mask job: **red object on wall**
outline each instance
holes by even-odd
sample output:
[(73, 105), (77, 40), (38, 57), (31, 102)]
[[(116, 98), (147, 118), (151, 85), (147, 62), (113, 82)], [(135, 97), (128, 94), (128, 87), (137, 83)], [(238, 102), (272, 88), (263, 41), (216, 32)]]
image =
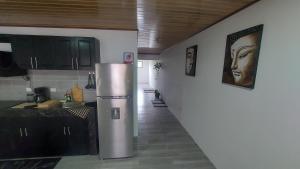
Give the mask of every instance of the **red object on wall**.
[(124, 52), (123, 55), (123, 63), (128, 64), (132, 64), (134, 60), (134, 53), (132, 52)]

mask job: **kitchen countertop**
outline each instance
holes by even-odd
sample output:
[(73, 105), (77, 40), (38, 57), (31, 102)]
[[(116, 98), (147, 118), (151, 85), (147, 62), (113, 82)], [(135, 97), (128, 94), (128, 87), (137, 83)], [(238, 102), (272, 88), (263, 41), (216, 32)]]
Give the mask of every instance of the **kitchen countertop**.
[(23, 118), (28, 117), (51, 117), (68, 116), (74, 116), (65, 109), (61, 108), (49, 109), (16, 109), (9, 108), (5, 109), (1, 109), (0, 112), (0, 118), (3, 117), (10, 118), (19, 117)]
[(69, 113), (67, 109), (63, 108), (59, 108), (43, 109), (38, 109), (34, 108), (30, 109), (16, 109), (10, 108), (21, 103), (23, 103), (26, 101), (0, 101), (0, 117), (10, 118), (19, 117), (23, 118), (26, 117), (49, 117), (68, 116), (74, 116), (73, 114)]
[(14, 106), (24, 102), (27, 102), (25, 101), (0, 101), (0, 110), (5, 109), (7, 109)]
[(86, 106), (90, 107), (90, 111), (88, 113), (87, 118), (84, 119), (75, 115), (71, 113), (66, 109), (62, 108), (40, 109), (16, 109), (10, 108), (21, 103), (24, 103), (24, 101), (0, 101), (0, 118), (1, 122), (9, 120), (15, 121), (16, 120), (21, 120), (26, 119), (26, 121), (31, 120), (34, 122), (36, 120), (43, 120), (54, 119), (54, 121), (60, 121), (63, 119), (68, 119), (67, 121), (73, 120), (75, 118), (79, 118), (83, 120), (88, 127), (89, 147), (89, 154), (94, 155), (98, 154), (97, 141), (98, 136), (97, 127), (97, 120), (96, 109), (97, 108), (93, 106), (96, 106), (95, 102), (90, 103), (86, 105)]

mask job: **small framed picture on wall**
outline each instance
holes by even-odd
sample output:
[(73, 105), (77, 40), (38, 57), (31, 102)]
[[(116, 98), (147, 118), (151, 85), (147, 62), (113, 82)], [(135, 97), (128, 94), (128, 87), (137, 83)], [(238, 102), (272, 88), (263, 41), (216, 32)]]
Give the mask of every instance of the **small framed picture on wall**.
[(132, 64), (134, 60), (134, 53), (132, 52), (124, 52), (123, 55), (123, 63), (128, 64)]
[(185, 70), (185, 74), (189, 76), (195, 76), (196, 69), (197, 53), (197, 47), (199, 46), (195, 45), (194, 46), (188, 47), (186, 50), (186, 59)]

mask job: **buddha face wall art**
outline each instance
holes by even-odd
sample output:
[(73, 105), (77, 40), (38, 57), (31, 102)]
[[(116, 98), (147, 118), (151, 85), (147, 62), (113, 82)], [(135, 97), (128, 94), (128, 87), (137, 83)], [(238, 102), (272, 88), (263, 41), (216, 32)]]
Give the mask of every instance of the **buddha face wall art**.
[(185, 74), (189, 76), (195, 76), (196, 69), (197, 53), (197, 45), (189, 47), (186, 50), (186, 59), (185, 70)]
[(227, 36), (227, 40), (226, 47), (222, 82), (228, 84), (242, 87), (250, 89), (254, 89), (257, 67), (258, 61), (261, 41), (263, 29), (263, 25), (259, 25), (236, 33), (231, 34)]

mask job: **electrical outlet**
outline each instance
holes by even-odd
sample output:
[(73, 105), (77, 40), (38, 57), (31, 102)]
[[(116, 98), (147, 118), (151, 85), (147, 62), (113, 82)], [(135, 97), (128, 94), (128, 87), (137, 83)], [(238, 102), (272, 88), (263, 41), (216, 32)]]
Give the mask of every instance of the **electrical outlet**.
[(32, 92), (32, 89), (30, 88), (26, 88), (26, 92)]
[(57, 91), (56, 88), (50, 88), (50, 92), (56, 92)]

